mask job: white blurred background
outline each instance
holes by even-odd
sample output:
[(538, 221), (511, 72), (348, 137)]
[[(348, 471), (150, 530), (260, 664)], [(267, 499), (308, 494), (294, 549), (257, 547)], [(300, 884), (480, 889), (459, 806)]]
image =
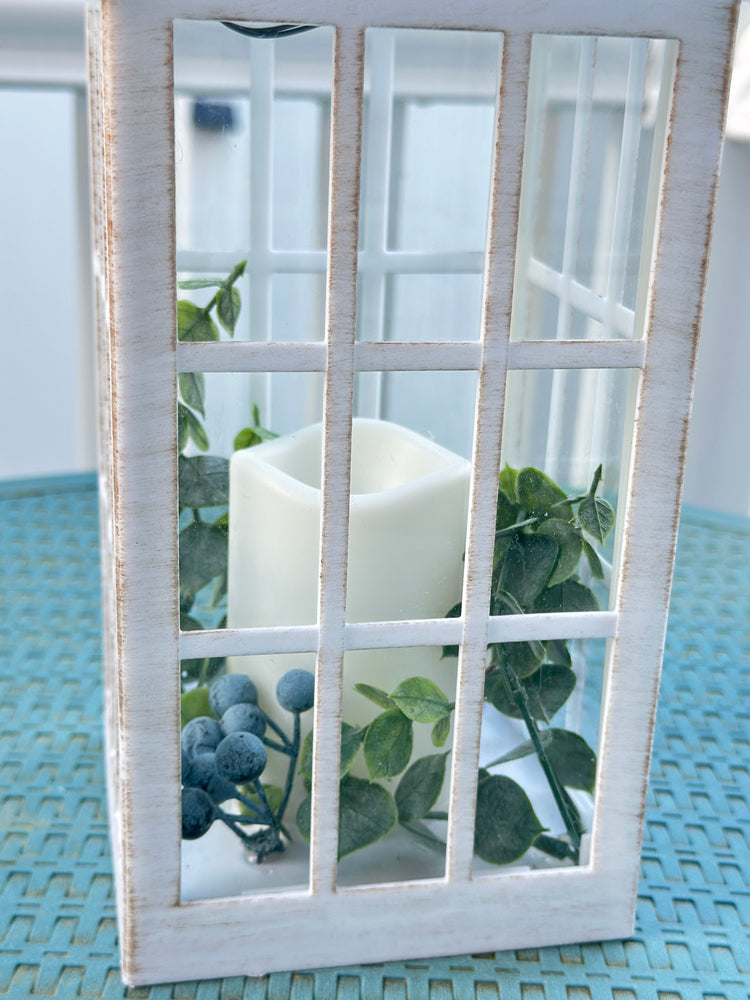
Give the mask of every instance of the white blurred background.
[[(0, 373), (0, 479), (13, 479), (92, 471), (96, 465), (94, 351), (91, 293), (85, 46), (83, 0), (0, 0), (0, 124), (3, 134), (0, 161), (0, 283), (2, 354)], [(750, 516), (750, 392), (748, 386), (750, 367), (750, 103), (750, 3), (744, 4), (740, 23), (704, 315), (684, 497), (687, 504), (743, 516)]]

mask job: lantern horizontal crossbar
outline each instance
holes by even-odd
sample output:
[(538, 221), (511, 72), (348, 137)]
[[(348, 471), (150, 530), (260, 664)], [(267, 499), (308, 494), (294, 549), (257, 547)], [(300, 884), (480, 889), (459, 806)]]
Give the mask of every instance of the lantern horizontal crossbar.
[[(682, 468), (737, 6), (735, 0), (593, 3), (378, 2), (348, 5), (326, 0), (239, 3), (196, 0), (106, 0), (89, 4), (96, 231), (108, 779), (124, 980), (140, 984), (621, 937), (632, 931), (647, 776), (676, 537)], [(180, 706), (185, 664), (228, 659), (232, 672), (254, 663), (310, 663), (316, 678), (305, 787), (288, 853), (293, 876), (273, 882), (287, 861), (283, 852), (254, 866), (217, 840), (217, 882), (180, 832)], [(373, 695), (380, 675), (354, 672), (380, 654), (416, 655), (426, 649), (452, 686), (436, 711), (431, 758), (446, 759), (444, 789), (422, 816), (421, 837), (436, 846), (428, 820), (439, 819), (445, 834), (440, 862), (399, 875), (387, 837), (376, 845), (373, 865), (340, 859), (347, 789), (388, 788), (395, 770), (347, 778), (341, 745), (356, 727), (365, 742), (375, 722), (346, 727), (352, 677), (361, 678), (386, 716), (413, 731), (397, 685)], [(392, 166), (410, 142), (411, 99), (484, 110), (489, 191), (480, 211), (484, 245), (397, 244), (391, 218), (420, 187)], [(602, 650), (595, 697), (595, 772), (589, 824), (579, 820), (570, 784), (544, 755), (562, 729), (521, 707), (514, 717), (532, 736), (485, 765), (486, 704), (504, 705), (528, 679), (582, 673), (586, 642)], [(258, 407), (247, 438), (260, 447), (237, 447), (216, 502), (180, 501), (179, 471), (201, 449), (204, 377), (253, 386), (273, 410), (284, 378), (322, 383), (319, 411), (301, 396), (298, 409), (313, 416), (264, 429)], [(321, 123), (316, 150), (325, 231), (321, 246), (276, 247), (272, 199), (277, 91), (289, 101), (303, 92), (306, 71)], [(491, 865), (477, 822), (479, 804), (508, 761), (538, 755), (566, 829), (533, 828), (535, 843), (561, 851), (556, 860)], [(195, 148), (231, 150), (211, 143), (229, 135), (246, 91), (250, 94), (242, 197), (246, 240), (182, 239), (182, 178), (196, 169), (180, 123), (190, 110)], [(421, 585), (411, 556), (383, 571), (383, 603), (357, 604), (360, 584), (381, 549), (394, 564), (444, 501), (429, 490), (439, 481), (453, 518), (456, 595), (447, 604), (417, 604)], [(425, 390), (426, 406), (468, 414), (465, 448), (390, 416), (397, 378), (436, 375), (473, 379), (465, 398)], [(319, 331), (278, 337), (274, 317), (289, 296), (273, 291), (279, 274), (324, 282)], [(182, 541), (190, 508), (227, 508), (192, 534), (229, 536), (229, 560), (189, 589)], [(486, 39), (487, 75), (469, 58), (455, 72), (417, 57), (399, 77), (399, 53), (436, 35)], [(200, 58), (181, 42), (221, 23), (314, 27), (296, 40), (232, 37), (233, 53)], [(474, 331), (429, 337), (446, 289), (456, 274), (476, 284)], [(194, 591), (226, 570), (230, 618), (195, 627)], [(602, 178), (593, 182), (592, 136), (615, 102), (615, 152), (602, 145)], [(527, 476), (549, 499), (526, 499), (505, 462), (530, 454), (543, 456)], [(404, 479), (372, 486), (369, 478), (382, 451), (406, 455)], [(272, 608), (274, 552), (294, 577), (265, 618), (253, 605)], [(304, 727), (289, 739), (276, 722), (269, 746), (303, 756)], [(431, 293), (397, 305), (397, 284), (427, 275)], [(600, 494), (601, 458), (614, 440), (616, 474), (603, 482), (617, 512)], [(316, 467), (291, 483), (292, 466), (307, 441)], [(376, 534), (394, 509), (407, 525), (394, 541)], [(264, 792), (246, 786), (251, 816), (271, 816)], [(262, 554), (255, 598), (244, 600), (254, 547)], [(184, 337), (178, 280), (198, 304), (181, 307), (198, 325)], [(280, 46), (293, 44), (325, 57), (295, 64)], [(600, 72), (614, 39), (620, 84)], [(394, 315), (417, 316), (439, 300), (418, 334)], [(245, 540), (249, 496), (266, 513)], [(548, 494), (564, 467), (575, 481), (573, 492)], [(233, 198), (210, 178), (201, 188), (207, 201)], [(564, 572), (559, 561), (574, 524), (575, 560)], [(568, 580), (582, 603), (553, 605)], [(547, 210), (554, 253), (545, 251), (538, 236)], [(226, 838), (249, 819), (225, 812)], [(582, 678), (576, 703), (580, 716), (591, 709)], [(241, 290), (247, 328), (234, 337)], [(603, 542), (613, 525), (610, 549), (596, 553), (587, 538)], [(287, 476), (274, 500), (257, 492)], [(523, 647), (534, 663), (520, 668), (513, 654)], [(403, 608), (387, 601), (403, 579)], [(493, 670), (507, 687), (487, 694)], [(515, 507), (510, 522), (501, 520), (502, 501)], [(601, 587), (601, 604), (579, 596)], [(221, 331), (207, 317), (218, 303)], [(551, 559), (543, 579), (534, 560)], [(415, 833), (407, 807), (400, 825)]]

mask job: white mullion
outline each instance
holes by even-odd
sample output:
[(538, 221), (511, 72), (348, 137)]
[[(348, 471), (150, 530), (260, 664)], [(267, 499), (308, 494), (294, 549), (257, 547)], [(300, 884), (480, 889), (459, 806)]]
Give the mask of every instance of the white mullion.
[[(568, 287), (567, 281), (574, 276), (576, 255), (579, 241), (584, 172), (591, 118), (594, 61), (596, 49), (596, 39), (584, 36), (580, 41), (580, 54), (570, 171), (563, 252), (561, 294), (559, 301), (556, 337), (563, 340), (569, 337), (571, 304), (567, 293)], [(550, 410), (545, 459), (545, 471), (553, 478), (557, 478), (564, 433), (564, 406), (568, 378), (565, 372), (554, 372), (550, 397)]]
[[(210, 657), (255, 655), (259, 654), (313, 652), (318, 648), (318, 626), (276, 626), (180, 632), (180, 659)], [(564, 639), (608, 638), (616, 635), (617, 612), (546, 613), (490, 617), (486, 640), (493, 642)], [(437, 619), (346, 623), (344, 630), (344, 650), (358, 650), (428, 646), (459, 645), (464, 630), (461, 619), (441, 618)]]
[[(388, 213), (390, 197), (390, 177), (393, 124), (394, 44), (393, 32), (381, 30), (369, 33), (366, 38), (368, 63), (370, 76), (367, 123), (367, 159), (365, 167), (367, 182), (367, 201), (364, 218), (364, 239), (360, 256), (360, 269), (363, 285), (363, 304), (366, 308), (362, 315), (362, 335), (368, 339), (384, 341), (386, 284), (388, 271), (385, 266), (388, 249)], [(366, 413), (376, 418), (382, 417), (382, 396), (384, 376), (378, 372), (368, 388), (368, 397), (360, 414)]]
[(504, 36), (492, 192), (489, 216), (483, 307), (483, 361), (479, 376), (463, 601), (464, 633), (459, 657), (454, 745), (446, 855), (446, 880), (453, 882), (468, 882), (472, 877), (475, 808), (488, 629), (497, 496), (512, 299), (531, 42), (531, 35)]
[[(536, 258), (532, 257), (528, 261), (528, 278), (531, 283), (560, 299), (566, 295), (571, 306), (606, 325), (606, 303), (604, 298), (572, 277), (566, 277), (552, 267)], [(613, 303), (613, 317), (610, 321), (612, 326), (622, 337), (633, 337), (634, 321), (634, 312), (621, 303)]]
[[(177, 344), (177, 370), (181, 372), (323, 372), (326, 368), (326, 344), (319, 342), (182, 342)], [(509, 345), (508, 370), (600, 368), (638, 368), (643, 366), (645, 342), (621, 339), (613, 341), (514, 341)], [(452, 342), (405, 342), (401, 343), (359, 342), (355, 345), (355, 366), (357, 371), (438, 371), (480, 370), (483, 347), (479, 341), (456, 341)]]
[(319, 598), (319, 648), (316, 675), (316, 700), (314, 716), (310, 889), (313, 893), (325, 895), (335, 891), (338, 839), (339, 766), (350, 489), (350, 465), (357, 279), (357, 255), (363, 92), (364, 29), (336, 30), (335, 41), (334, 77), (332, 108), (330, 186), (328, 241), (329, 262), (326, 314), (326, 343), (328, 358), (325, 388), (321, 512), (321, 568)]

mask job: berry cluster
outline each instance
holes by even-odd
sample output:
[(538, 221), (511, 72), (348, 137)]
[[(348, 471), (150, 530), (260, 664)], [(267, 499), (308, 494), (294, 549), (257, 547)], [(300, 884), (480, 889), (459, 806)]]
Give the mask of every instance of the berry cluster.
[[(181, 732), (182, 793), (182, 838), (196, 839), (204, 835), (216, 819), (225, 823), (261, 861), (270, 852), (283, 850), (282, 821), (289, 798), (300, 746), (300, 714), (314, 706), (314, 675), (308, 671), (294, 668), (283, 675), (277, 685), (276, 698), (282, 707), (293, 714), (293, 733), (291, 740), (276, 723), (260, 709), (257, 703), (257, 689), (250, 679), (240, 674), (225, 674), (214, 680), (209, 689), (209, 704), (214, 717), (203, 716), (190, 720)], [(288, 755), (289, 763), (286, 784), (277, 808), (271, 807), (261, 780), (267, 761), (267, 747)], [(228, 813), (221, 808), (222, 804), (233, 799), (241, 802), (241, 814)], [(256, 833), (248, 834), (242, 825), (261, 827)], [(265, 735), (270, 728), (281, 742)]]

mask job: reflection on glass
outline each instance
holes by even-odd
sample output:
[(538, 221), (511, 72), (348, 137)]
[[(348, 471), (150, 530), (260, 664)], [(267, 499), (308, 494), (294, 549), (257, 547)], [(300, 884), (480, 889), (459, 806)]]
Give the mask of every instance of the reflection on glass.
[(360, 244), (360, 308), (358, 338), (369, 340), (470, 340), (479, 337), (479, 301), (486, 236), (502, 35), (493, 33), (377, 28), (366, 32)]
[(355, 384), (355, 416), (387, 420), (408, 428), (467, 459), (471, 458), (477, 377), (474, 371), (394, 371), (358, 373)]
[(339, 885), (397, 881), (414, 878), (439, 878), (444, 874), (444, 857), (452, 749), (452, 722), (456, 685), (455, 660), (445, 660), (440, 648), (420, 647), (350, 651), (345, 655), (344, 674), (339, 851)]
[[(304, 779), (298, 773), (311, 752), (311, 737), (304, 741), (310, 729), (314, 696), (314, 673), (296, 666), (282, 655), (271, 659), (260, 657), (239, 657), (230, 659), (227, 670), (216, 675), (208, 686), (192, 686), (182, 695), (182, 900), (217, 897), (292, 887), (306, 888), (308, 877), (308, 850), (299, 836), (290, 836), (296, 813), (306, 793)], [(183, 675), (190, 670), (183, 661)]]
[[(321, 340), (324, 318), (324, 299), (313, 287), (325, 282), (333, 31), (327, 27), (278, 39), (245, 37), (217, 22), (177, 20), (174, 24), (176, 240), (179, 277), (195, 283), (218, 276), (221, 281), (240, 261), (248, 262), (239, 289), (250, 307), (238, 324), (197, 324), (186, 339)], [(281, 284), (286, 285), (280, 302)]]
[[(512, 335), (519, 340), (642, 337), (635, 311), (648, 279), (652, 237), (648, 227), (648, 202), (655, 197), (662, 168), (674, 62), (670, 43), (642, 38), (581, 37), (536, 35), (533, 39)], [(534, 296), (541, 290), (560, 300), (560, 310), (553, 314), (535, 309)], [(574, 307), (598, 322), (596, 326), (572, 322)]]

